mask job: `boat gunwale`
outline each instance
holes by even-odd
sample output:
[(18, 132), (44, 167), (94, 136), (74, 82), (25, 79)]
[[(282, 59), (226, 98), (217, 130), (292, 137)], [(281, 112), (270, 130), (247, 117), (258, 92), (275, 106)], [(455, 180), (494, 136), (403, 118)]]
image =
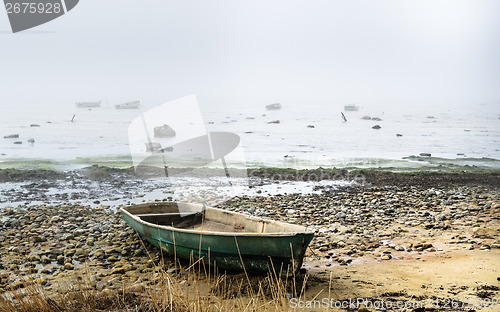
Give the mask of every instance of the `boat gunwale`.
[[(314, 235), (314, 230), (309, 229), (306, 227), (289, 223), (251, 216), (236, 212), (210, 207), (206, 208), (225, 212), (229, 214), (242, 216), (246, 218), (255, 219), (252, 221), (269, 221), (274, 222), (280, 225), (291, 225), (305, 229), (301, 232), (296, 231), (292, 232), (259, 233), (255, 232), (226, 232), (185, 229), (169, 226), (156, 224), (145, 221), (130, 212), (126, 209), (127, 207), (120, 207), (120, 211), (126, 214), (137, 222), (155, 228), (190, 234), (203, 235), (226, 236), (236, 237), (240, 236), (245, 237), (290, 237), (300, 235)], [(146, 203), (139, 205), (145, 205)], [(134, 205), (128, 207), (133, 207)]]

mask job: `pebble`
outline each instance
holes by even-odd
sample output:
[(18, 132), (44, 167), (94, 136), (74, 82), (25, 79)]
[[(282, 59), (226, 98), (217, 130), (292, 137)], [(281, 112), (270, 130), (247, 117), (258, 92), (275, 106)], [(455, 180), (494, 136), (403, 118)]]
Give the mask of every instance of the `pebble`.
[(112, 270), (110, 274), (112, 275), (119, 274), (124, 274), (126, 272), (124, 268), (122, 267), (118, 267), (120, 268), (116, 268)]
[(145, 288), (145, 285), (142, 283), (137, 283), (128, 288), (128, 291), (132, 292), (136, 292), (140, 293), (144, 292)]
[(343, 219), (347, 217), (346, 213), (343, 212), (339, 212), (335, 214), (335, 218), (339, 219)]

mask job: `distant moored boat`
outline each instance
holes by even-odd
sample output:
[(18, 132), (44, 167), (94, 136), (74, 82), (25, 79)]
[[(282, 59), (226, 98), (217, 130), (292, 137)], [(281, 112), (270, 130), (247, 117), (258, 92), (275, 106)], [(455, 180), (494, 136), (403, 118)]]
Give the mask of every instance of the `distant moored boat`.
[(357, 111), (359, 110), (359, 106), (355, 104), (348, 104), (350, 105), (345, 105), (344, 108), (345, 111)]
[(136, 109), (140, 106), (141, 102), (139, 101), (132, 101), (130, 102), (124, 103), (115, 105), (115, 108), (118, 109)]
[(279, 103), (276, 103), (272, 104), (266, 105), (266, 109), (269, 110), (277, 110), (281, 109), (281, 104)]
[(76, 102), (76, 107), (83, 108), (91, 108), (100, 107), (101, 105), (101, 101), (97, 101), (93, 102)]

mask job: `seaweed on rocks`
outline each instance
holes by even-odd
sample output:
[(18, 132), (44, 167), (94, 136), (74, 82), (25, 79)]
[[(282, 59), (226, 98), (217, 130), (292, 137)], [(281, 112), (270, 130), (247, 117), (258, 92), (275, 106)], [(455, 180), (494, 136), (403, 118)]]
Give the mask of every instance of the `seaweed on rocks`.
[(48, 179), (53, 180), (62, 178), (65, 176), (63, 173), (51, 170), (42, 169), (32, 170), (5, 169), (0, 169), (0, 182), (4, 183), (5, 182), (19, 182), (31, 180), (35, 180)]

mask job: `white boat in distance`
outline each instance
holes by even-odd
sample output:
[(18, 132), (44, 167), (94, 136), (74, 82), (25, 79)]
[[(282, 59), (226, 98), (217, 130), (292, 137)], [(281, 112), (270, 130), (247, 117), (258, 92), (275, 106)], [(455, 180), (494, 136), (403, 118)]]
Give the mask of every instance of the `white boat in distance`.
[(141, 102), (139, 101), (132, 101), (130, 102), (124, 103), (115, 105), (115, 108), (118, 109), (136, 109), (140, 106)]
[(269, 110), (277, 110), (281, 109), (281, 104), (279, 103), (276, 103), (272, 104), (266, 105), (266, 109)]
[(91, 108), (100, 107), (101, 105), (101, 101), (97, 101), (93, 102), (76, 102), (76, 107), (81, 108)]
[(345, 105), (344, 108), (345, 111), (357, 111), (359, 110), (359, 106), (355, 104), (348, 104), (350, 105)]

